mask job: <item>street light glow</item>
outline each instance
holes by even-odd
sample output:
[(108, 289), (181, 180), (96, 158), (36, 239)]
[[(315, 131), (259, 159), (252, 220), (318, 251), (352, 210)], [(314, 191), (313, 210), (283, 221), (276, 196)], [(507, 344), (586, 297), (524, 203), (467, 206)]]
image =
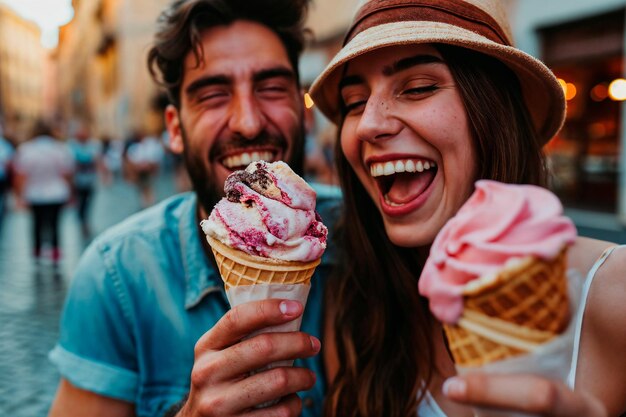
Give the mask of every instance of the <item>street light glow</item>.
[(565, 97), (567, 101), (571, 100), (575, 97), (577, 93), (577, 89), (575, 85), (560, 78), (559, 77), (558, 81), (562, 88), (564, 92)]
[(609, 88), (608, 90), (610, 98), (615, 101), (622, 101), (626, 100), (626, 79), (619, 78), (614, 80), (609, 84)]
[(47, 48), (53, 48), (57, 46), (58, 42), (58, 33), (59, 27), (69, 22), (74, 17), (74, 11), (72, 5), (72, 0), (0, 0), (0, 3), (7, 5), (19, 15), (26, 19), (33, 21), (41, 28), (41, 41), (43, 46)]
[(314, 105), (314, 103), (309, 93), (305, 93), (304, 95), (304, 99), (305, 107), (308, 109), (312, 108)]

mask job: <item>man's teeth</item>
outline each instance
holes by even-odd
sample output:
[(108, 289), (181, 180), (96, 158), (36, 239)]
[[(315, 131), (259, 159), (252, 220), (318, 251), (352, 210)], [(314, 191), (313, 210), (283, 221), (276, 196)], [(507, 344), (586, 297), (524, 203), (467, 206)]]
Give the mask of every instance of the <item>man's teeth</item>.
[(268, 162), (272, 162), (273, 158), (273, 153), (268, 151), (263, 151), (259, 152), (242, 152), (241, 154), (233, 155), (225, 158), (222, 162), (223, 165), (228, 168), (234, 168), (248, 165), (252, 162), (260, 160), (264, 160)]
[(436, 165), (434, 161), (424, 161), (415, 159), (407, 159), (405, 160), (401, 160), (373, 163), (370, 167), (370, 172), (372, 177), (386, 176), (398, 173), (409, 172), (422, 172), (435, 167)]

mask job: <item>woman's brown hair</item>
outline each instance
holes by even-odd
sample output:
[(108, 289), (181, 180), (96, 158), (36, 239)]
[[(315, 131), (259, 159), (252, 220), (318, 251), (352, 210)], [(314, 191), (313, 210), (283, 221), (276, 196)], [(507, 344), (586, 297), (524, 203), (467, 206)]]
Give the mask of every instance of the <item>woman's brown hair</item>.
[[(415, 416), (417, 408), (436, 370), (434, 365), (433, 320), (428, 310), (427, 301), (418, 295), (417, 284), (428, 249), (402, 248), (394, 245), (388, 238), (379, 212), (343, 155), (339, 139), (336, 148), (336, 158), (340, 180), (344, 194), (344, 213), (338, 234), (343, 260), (334, 277), (328, 281), (327, 292), (328, 311), (332, 314), (333, 329), (339, 361), (339, 367), (335, 380), (331, 382), (325, 405), (325, 415), (340, 417), (400, 417)], [(540, 143), (524, 103), (519, 83), (513, 72), (496, 59), (463, 48), (447, 45), (436, 45), (454, 77), (464, 103), (477, 156), (478, 172), (477, 179), (491, 179), (503, 182), (545, 185), (546, 171)]]

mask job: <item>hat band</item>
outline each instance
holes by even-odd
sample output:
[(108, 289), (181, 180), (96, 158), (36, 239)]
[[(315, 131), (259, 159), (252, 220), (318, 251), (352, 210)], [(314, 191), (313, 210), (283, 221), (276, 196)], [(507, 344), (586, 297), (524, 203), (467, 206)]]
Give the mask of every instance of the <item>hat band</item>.
[(345, 37), (344, 46), (358, 34), (369, 28), (383, 24), (410, 21), (428, 21), (448, 24), (474, 32), (496, 43), (509, 46), (511, 43), (498, 23), (489, 15), (481, 9), (469, 3), (456, 0), (372, 0), (362, 7), (357, 15), (352, 26)]

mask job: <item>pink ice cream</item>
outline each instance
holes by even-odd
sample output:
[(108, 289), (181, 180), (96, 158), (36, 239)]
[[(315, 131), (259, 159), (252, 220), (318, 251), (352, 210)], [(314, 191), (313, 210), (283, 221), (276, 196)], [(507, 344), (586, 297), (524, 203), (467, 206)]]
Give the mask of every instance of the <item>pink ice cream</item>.
[(530, 256), (546, 260), (553, 260), (565, 246), (573, 243), (577, 233), (571, 220), (563, 216), (561, 203), (556, 196), (546, 189), (529, 185), (512, 185), (486, 180), (476, 182), (476, 190), (454, 218), (449, 220), (436, 237), (419, 280), (419, 293), (430, 299), (430, 309), (437, 318), (443, 322), (453, 324), (457, 322), (463, 311), (463, 289), (466, 284), (479, 278), (496, 274), (507, 264)]
[(281, 260), (307, 262), (320, 258), (326, 247), (327, 231), (315, 209), (316, 201), (316, 192), (284, 162), (269, 163), (262, 161), (252, 162), (245, 170), (233, 172), (227, 179), (224, 188), (226, 195), (214, 208), (207, 220), (202, 221), (201, 226), (206, 234), (233, 248), (238, 249), (252, 255)]

